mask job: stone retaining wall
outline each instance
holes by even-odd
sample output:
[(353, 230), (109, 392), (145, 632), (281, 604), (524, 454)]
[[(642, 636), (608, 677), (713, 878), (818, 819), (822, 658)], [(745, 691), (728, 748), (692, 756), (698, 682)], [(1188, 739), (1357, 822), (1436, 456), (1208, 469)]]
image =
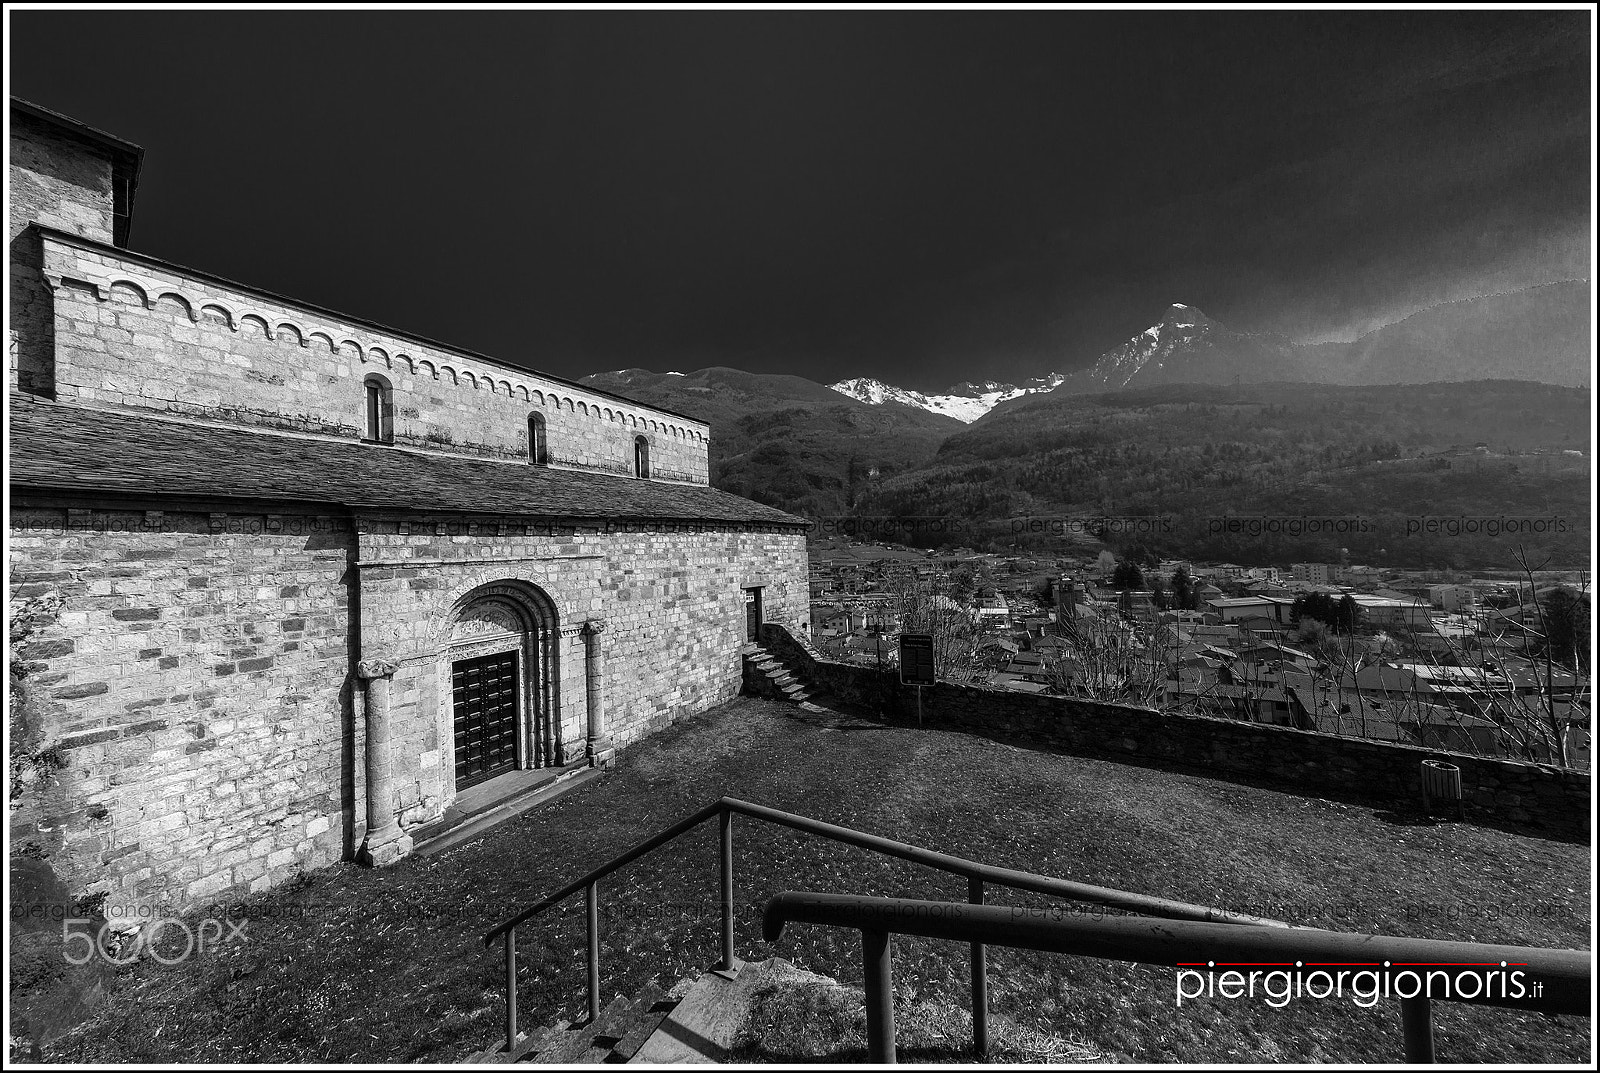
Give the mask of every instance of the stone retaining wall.
[[(1590, 775), (1537, 764), (1475, 756), (1196, 715), (1165, 714), (1150, 709), (941, 683), (923, 690), (924, 721), (930, 725), (974, 733), (1011, 743), (1145, 766), (1185, 769), (1212, 776), (1292, 792), (1408, 810), (1421, 808), (1421, 761), (1432, 758), (1460, 766), (1468, 820), (1586, 844), (1590, 841)], [(778, 625), (762, 627), (762, 643), (796, 674), (847, 703), (858, 705), (893, 721), (916, 717), (915, 688), (899, 686), (897, 675), (831, 661)]]

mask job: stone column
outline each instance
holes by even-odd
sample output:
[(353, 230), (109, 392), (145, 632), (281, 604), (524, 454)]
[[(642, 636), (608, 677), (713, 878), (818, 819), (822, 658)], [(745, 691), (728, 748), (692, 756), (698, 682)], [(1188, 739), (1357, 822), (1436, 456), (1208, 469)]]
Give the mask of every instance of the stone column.
[(412, 838), (402, 832), (396, 818), (391, 777), (390, 744), (390, 687), (392, 677), (399, 665), (396, 660), (368, 659), (357, 663), (357, 676), (363, 680), (365, 691), (366, 746), (366, 799), (367, 827), (365, 840), (357, 856), (358, 862), (366, 866), (381, 867), (408, 855), (412, 847)]
[(601, 645), (601, 636), (607, 626), (602, 619), (590, 619), (581, 630), (586, 650), (586, 680), (588, 725), (587, 754), (590, 765), (604, 767), (614, 758), (615, 748), (607, 732), (604, 702), (604, 657)]

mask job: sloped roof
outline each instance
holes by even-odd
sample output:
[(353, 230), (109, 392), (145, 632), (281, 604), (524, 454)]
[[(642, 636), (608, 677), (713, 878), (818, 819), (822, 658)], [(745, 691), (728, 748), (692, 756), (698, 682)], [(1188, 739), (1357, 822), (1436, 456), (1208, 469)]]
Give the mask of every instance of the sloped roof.
[(12, 113), (19, 112), (43, 121), (78, 138), (98, 145), (110, 155), (113, 171), (113, 244), (117, 247), (126, 247), (144, 154), (142, 147), (55, 111), (14, 96), (9, 101)]
[(15, 394), (10, 399), (11, 428), (10, 483), (14, 489), (115, 493), (135, 496), (210, 497), (327, 503), (371, 511), (472, 513), (563, 519), (737, 523), (801, 527), (806, 520), (716, 489), (406, 449), (209, 425), (45, 402)]

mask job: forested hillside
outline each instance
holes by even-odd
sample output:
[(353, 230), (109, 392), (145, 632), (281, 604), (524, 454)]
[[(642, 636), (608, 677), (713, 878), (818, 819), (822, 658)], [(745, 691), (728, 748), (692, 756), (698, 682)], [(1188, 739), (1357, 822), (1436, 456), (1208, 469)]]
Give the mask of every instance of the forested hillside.
[[(875, 486), (859, 507), (866, 514), (955, 518), (975, 528), (965, 542), (1049, 544), (1053, 526), (1017, 522), (1022, 516), (1149, 518), (1125, 524), (1131, 537), (1172, 554), (1256, 562), (1329, 557), (1346, 547), (1355, 558), (1424, 565), (1504, 564), (1508, 547), (1520, 539), (1534, 552), (1574, 563), (1586, 555), (1588, 532), (1588, 391), (1522, 382), (1481, 381), (1399, 387), (1335, 387), (1289, 383), (1238, 388), (1181, 385), (1090, 396), (1047, 395), (1010, 404), (946, 440), (928, 466)], [(1490, 529), (1504, 530), (1508, 519), (1528, 519), (1522, 532), (1458, 532), (1464, 525), (1427, 519), (1499, 519)], [(1303, 516), (1346, 518), (1311, 534)]]

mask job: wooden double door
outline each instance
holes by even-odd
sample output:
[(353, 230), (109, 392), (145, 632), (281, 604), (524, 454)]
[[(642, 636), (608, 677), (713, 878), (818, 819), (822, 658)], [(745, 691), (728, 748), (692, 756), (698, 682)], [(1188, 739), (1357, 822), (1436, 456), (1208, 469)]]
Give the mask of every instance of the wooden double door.
[(454, 723), (455, 779), (457, 791), (516, 769), (520, 703), (519, 652), (510, 651), (480, 657), (453, 661), (452, 666), (452, 684)]

